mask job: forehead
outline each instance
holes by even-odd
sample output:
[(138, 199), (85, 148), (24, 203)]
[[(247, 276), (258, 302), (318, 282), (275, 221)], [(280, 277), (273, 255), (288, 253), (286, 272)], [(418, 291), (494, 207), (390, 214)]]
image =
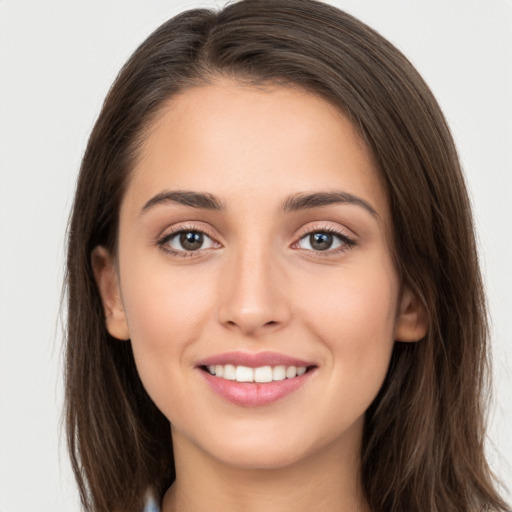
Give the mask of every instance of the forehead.
[(130, 179), (125, 202), (140, 208), (149, 198), (165, 190), (193, 190), (210, 193), (227, 200), (228, 204), (241, 200), (241, 194), (270, 206), (286, 195), (311, 191), (342, 190), (362, 197), (380, 210), (387, 210), (385, 192), (375, 168), (371, 153), (347, 117), (337, 108), (322, 98), (301, 89), (274, 85), (250, 86), (224, 80), (210, 85), (189, 89), (168, 101), (148, 131), (137, 162)]

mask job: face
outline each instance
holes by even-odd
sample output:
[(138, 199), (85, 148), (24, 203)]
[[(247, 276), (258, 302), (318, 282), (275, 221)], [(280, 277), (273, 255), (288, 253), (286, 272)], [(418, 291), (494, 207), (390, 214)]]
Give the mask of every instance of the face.
[(323, 99), (299, 90), (274, 86), (256, 88), (225, 81), (189, 90), (170, 100), (149, 132), (130, 179), (120, 212), (118, 255), (112, 257), (101, 247), (94, 250), (93, 261), (111, 335), (121, 339), (131, 338), (139, 375), (153, 401), (171, 422), (175, 442), (192, 443), (199, 452), (229, 464), (247, 467), (277, 467), (298, 461), (333, 446), (358, 451), (364, 414), (383, 383), (395, 339), (414, 341), (423, 335), (414, 297), (400, 283), (393, 264), (389, 242), (392, 232), (387, 198), (369, 151), (345, 116)]

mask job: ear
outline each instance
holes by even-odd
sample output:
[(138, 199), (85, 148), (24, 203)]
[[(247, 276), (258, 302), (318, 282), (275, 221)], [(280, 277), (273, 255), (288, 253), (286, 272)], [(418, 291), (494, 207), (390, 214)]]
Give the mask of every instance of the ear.
[(395, 340), (402, 342), (416, 342), (420, 340), (426, 335), (428, 327), (428, 322), (426, 310), (422, 303), (416, 295), (406, 284), (402, 289), (395, 329)]
[(122, 340), (126, 340), (130, 338), (124, 307), (121, 296), (116, 267), (114, 259), (107, 249), (101, 246), (97, 246), (92, 252), (91, 259), (94, 275), (102, 301), (106, 322), (106, 326), (109, 333), (115, 338)]

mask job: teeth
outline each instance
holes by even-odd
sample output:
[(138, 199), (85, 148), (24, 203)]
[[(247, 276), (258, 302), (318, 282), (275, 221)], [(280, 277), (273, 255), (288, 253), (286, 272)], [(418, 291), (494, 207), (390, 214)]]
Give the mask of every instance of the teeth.
[(239, 382), (253, 382), (254, 380), (254, 372), (253, 368), (251, 368), (243, 366), (236, 366), (235, 380)]
[(285, 379), (286, 377), (286, 367), (284, 366), (277, 366), (273, 368), (272, 373), (273, 381), (280, 381)]
[(238, 382), (252, 382), (263, 383), (294, 378), (303, 375), (306, 371), (306, 367), (300, 367), (279, 365), (274, 367), (268, 366), (253, 368), (240, 365), (235, 367), (234, 365), (229, 364), (225, 365), (211, 365), (207, 367), (208, 372), (213, 375), (229, 380), (235, 380)]
[(291, 366), (287, 368), (286, 367), (285, 374), (286, 378), (294, 378), (297, 374), (297, 369), (295, 366)]
[(297, 370), (297, 376), (299, 376), (303, 375), (306, 371), (306, 367), (298, 367)]
[(236, 370), (234, 365), (232, 365), (228, 364), (224, 366), (223, 373), (223, 378), (229, 380), (236, 380)]
[(261, 383), (270, 382), (272, 381), (272, 370), (271, 366), (266, 366), (262, 367), (259, 367), (254, 369), (254, 381), (257, 382)]

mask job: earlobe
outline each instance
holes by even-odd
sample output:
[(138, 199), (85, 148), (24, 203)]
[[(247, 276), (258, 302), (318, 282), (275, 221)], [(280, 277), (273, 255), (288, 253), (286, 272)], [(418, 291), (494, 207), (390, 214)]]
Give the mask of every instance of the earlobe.
[(395, 330), (395, 340), (402, 342), (416, 342), (420, 340), (426, 335), (428, 327), (428, 321), (426, 309), (423, 304), (412, 290), (408, 286), (404, 286), (401, 294)]
[(114, 337), (121, 340), (126, 340), (130, 338), (124, 307), (121, 296), (115, 262), (114, 259), (107, 249), (101, 246), (96, 246), (92, 252), (91, 259), (94, 275), (102, 301), (105, 316), (107, 331)]

